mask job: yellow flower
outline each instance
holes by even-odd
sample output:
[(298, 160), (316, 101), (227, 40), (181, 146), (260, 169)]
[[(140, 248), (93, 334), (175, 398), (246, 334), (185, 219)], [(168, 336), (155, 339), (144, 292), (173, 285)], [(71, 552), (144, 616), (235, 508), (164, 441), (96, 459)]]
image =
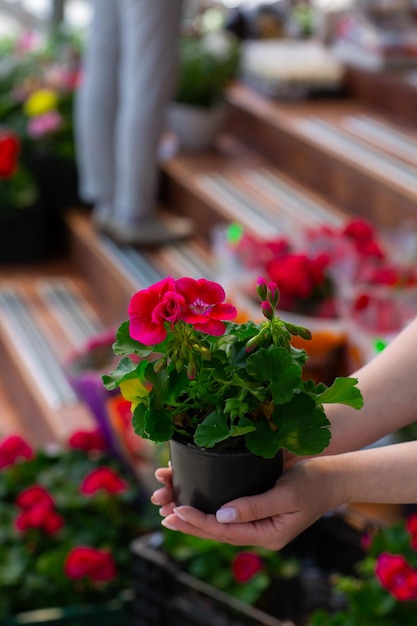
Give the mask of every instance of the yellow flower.
[(131, 410), (133, 412), (140, 401), (140, 399), (146, 397), (149, 393), (149, 388), (145, 387), (141, 381), (137, 379), (133, 379), (122, 382), (120, 385), (120, 390), (122, 395), (124, 399), (132, 403)]
[(26, 101), (24, 107), (25, 113), (30, 117), (36, 117), (56, 108), (58, 103), (58, 97), (55, 91), (48, 89), (39, 89), (30, 95)]

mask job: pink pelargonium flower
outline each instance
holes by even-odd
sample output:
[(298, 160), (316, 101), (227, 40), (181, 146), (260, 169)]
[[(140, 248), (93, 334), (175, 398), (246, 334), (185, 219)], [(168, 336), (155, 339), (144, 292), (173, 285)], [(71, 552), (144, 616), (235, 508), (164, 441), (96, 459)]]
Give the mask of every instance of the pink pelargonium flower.
[(388, 590), (390, 594), (400, 601), (417, 600), (417, 570), (411, 567), (403, 555), (395, 555), (384, 553), (378, 557), (376, 566), (375, 573), (382, 587)]
[(127, 486), (126, 482), (120, 478), (116, 472), (110, 468), (104, 467), (99, 467), (88, 474), (83, 481), (81, 485), (81, 493), (88, 495), (93, 494), (100, 490), (112, 494), (118, 493), (126, 490)]
[(35, 506), (42, 505), (46, 507), (53, 508), (55, 503), (53, 498), (50, 494), (45, 488), (38, 484), (34, 484), (20, 492), (16, 500), (16, 505), (23, 509), (30, 509)]
[(256, 554), (252, 552), (242, 552), (237, 554), (232, 563), (232, 569), (234, 577), (238, 583), (245, 583), (252, 579), (264, 567), (261, 558)]
[(115, 578), (117, 574), (115, 561), (110, 553), (106, 551), (97, 549), (87, 546), (77, 546), (68, 555), (64, 565), (64, 571), (68, 578), (75, 580), (80, 579), (85, 577), (90, 579), (95, 582), (102, 582), (111, 580)]
[(184, 303), (183, 297), (176, 292), (176, 284), (174, 279), (170, 275), (164, 279), (158, 282), (146, 289), (140, 291), (133, 295), (128, 308), (128, 312), (130, 320), (129, 331), (132, 338), (146, 345), (154, 345), (163, 341), (167, 337), (166, 323), (175, 324), (180, 318), (181, 308)]
[(64, 519), (47, 503), (39, 503), (27, 509), (24, 509), (17, 517), (15, 521), (15, 525), (17, 529), (23, 532), (33, 529), (38, 529), (43, 531), (49, 535), (53, 535), (61, 529), (64, 524)]
[(57, 110), (51, 110), (39, 115), (31, 118), (28, 123), (28, 135), (34, 139), (38, 139), (48, 134), (55, 133), (62, 125), (62, 116)]
[(223, 304), (226, 296), (223, 288), (217, 283), (202, 278), (197, 280), (185, 277), (176, 281), (176, 285), (177, 291), (183, 295), (187, 304), (181, 315), (181, 319), (185, 322), (193, 325), (195, 329), (214, 336), (221, 336), (225, 331), (225, 324), (220, 320), (233, 320), (237, 315), (237, 310), (232, 304)]
[(67, 444), (72, 448), (87, 451), (104, 451), (107, 447), (107, 443), (101, 429), (98, 428), (91, 431), (75, 431), (70, 437)]
[(29, 459), (33, 457), (33, 452), (31, 448), (23, 438), (18, 435), (12, 435), (5, 438), (0, 444), (0, 469), (14, 464), (21, 458)]

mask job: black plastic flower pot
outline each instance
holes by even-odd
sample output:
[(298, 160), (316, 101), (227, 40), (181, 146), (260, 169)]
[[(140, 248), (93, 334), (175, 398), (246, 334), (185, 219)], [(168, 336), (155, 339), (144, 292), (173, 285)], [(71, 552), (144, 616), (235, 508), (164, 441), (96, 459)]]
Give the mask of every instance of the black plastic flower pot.
[(170, 443), (170, 455), (173, 472), (173, 478), (174, 498), (177, 505), (190, 505), (206, 513), (214, 513), (227, 502), (240, 497), (260, 494), (272, 488), (283, 471), (283, 453), (281, 449), (273, 459), (266, 459), (248, 452), (226, 451), (217, 451), (199, 448), (195, 446), (186, 444), (173, 439)]

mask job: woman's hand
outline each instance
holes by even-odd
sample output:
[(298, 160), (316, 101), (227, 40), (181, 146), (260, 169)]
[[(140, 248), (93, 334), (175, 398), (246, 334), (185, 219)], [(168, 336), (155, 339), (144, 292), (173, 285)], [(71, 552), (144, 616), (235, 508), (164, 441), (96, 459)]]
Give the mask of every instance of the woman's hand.
[(333, 474), (328, 468), (328, 457), (321, 457), (298, 462), (292, 465), (282, 476), (272, 489), (260, 495), (240, 498), (226, 504), (214, 515), (208, 515), (189, 506), (176, 507), (173, 501), (171, 468), (159, 469), (155, 472), (156, 479), (165, 486), (154, 492), (151, 499), (153, 503), (161, 506), (160, 513), (165, 519), (161, 522), (166, 527), (199, 537), (236, 545), (259, 546), (274, 550), (280, 549), (316, 521), (325, 513), (341, 505), (344, 501), (344, 495), (340, 485), (333, 485)]

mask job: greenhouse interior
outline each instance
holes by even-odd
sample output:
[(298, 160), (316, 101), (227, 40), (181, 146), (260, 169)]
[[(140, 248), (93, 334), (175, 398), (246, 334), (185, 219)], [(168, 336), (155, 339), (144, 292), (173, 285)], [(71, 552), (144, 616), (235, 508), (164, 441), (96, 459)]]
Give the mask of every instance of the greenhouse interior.
[(93, 622), (105, 626), (414, 626), (417, 622), (417, 423), (417, 348), (417, 209), (417, 2), (407, 0), (0, 0), (0, 626), (83, 626)]

